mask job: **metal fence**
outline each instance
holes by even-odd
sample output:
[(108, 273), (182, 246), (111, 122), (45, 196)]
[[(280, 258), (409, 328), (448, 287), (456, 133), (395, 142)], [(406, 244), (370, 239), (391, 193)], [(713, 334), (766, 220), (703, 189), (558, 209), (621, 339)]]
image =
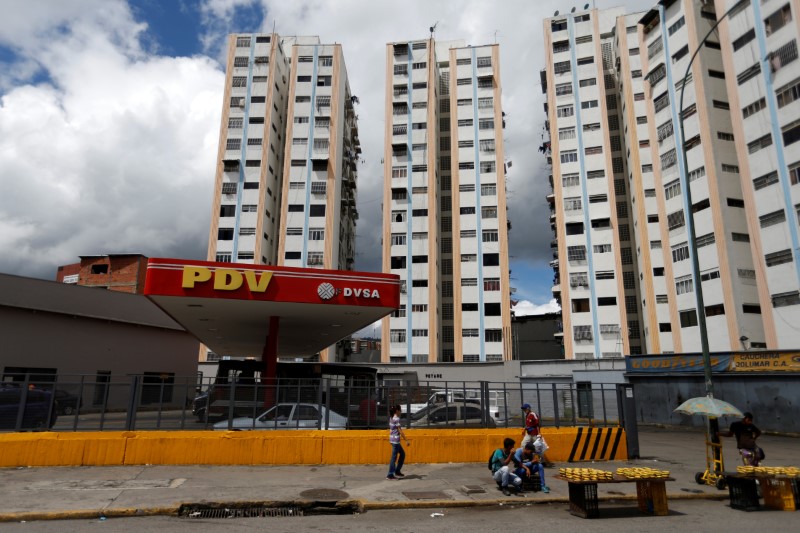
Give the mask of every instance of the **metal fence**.
[(401, 405), (404, 428), (504, 427), (521, 428), (523, 424), (521, 405), (528, 402), (538, 414), (544, 427), (595, 426), (617, 426), (620, 420), (616, 385), (610, 384), (532, 383), (504, 383), (473, 381), (434, 381), (417, 384), (348, 383), (333, 379), (280, 378), (269, 384), (251, 380), (215, 383), (213, 378), (204, 381), (198, 376), (177, 377), (170, 375), (131, 375), (51, 376), (22, 375), (9, 377), (0, 386), (0, 431), (52, 430), (59, 431), (262, 429), (382, 429), (387, 427), (389, 408), (393, 405)]

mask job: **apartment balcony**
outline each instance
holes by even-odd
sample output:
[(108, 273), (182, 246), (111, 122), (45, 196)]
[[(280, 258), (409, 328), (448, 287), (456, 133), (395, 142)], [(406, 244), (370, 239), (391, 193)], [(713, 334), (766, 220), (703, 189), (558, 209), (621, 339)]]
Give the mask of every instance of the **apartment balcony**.
[(550, 244), (551, 249), (557, 250), (558, 248), (558, 241), (557, 239), (553, 239)]
[(559, 261), (557, 258), (549, 262), (549, 266), (554, 269), (560, 268), (559, 267)]
[(554, 205), (555, 201), (555, 198), (554, 193), (553, 193), (546, 195), (546, 199), (549, 204)]
[(545, 69), (541, 69), (540, 72), (540, 78), (542, 93), (545, 94), (547, 93), (547, 74)]
[(554, 294), (560, 294), (561, 292), (560, 284), (555, 284), (557, 285), (553, 285), (551, 289)]

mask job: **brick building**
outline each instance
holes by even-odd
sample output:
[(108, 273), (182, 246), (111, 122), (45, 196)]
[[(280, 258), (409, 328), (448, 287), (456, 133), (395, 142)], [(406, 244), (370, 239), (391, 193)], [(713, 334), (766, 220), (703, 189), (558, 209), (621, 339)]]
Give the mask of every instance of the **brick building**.
[(90, 287), (103, 288), (114, 291), (137, 294), (143, 293), (148, 258), (140, 254), (109, 254), (107, 255), (94, 255), (80, 256), (81, 262), (72, 264), (59, 266), (57, 270), (56, 281)]

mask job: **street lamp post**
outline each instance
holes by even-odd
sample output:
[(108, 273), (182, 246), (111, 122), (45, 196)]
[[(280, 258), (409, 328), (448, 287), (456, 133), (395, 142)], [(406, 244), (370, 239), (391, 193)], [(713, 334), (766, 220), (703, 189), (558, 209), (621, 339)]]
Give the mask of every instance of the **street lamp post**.
[[(710, 357), (702, 286), (696, 242), (696, 234), (692, 208), (691, 185), (688, 170), (688, 159), (684, 142), (684, 126), (683, 105), (685, 88), (692, 64), (694, 60), (706, 41), (719, 25), (725, 19), (734, 11), (750, 0), (740, 0), (724, 13), (709, 30), (697, 46), (689, 61), (682, 83), (678, 112), (683, 171), (685, 178), (685, 192), (689, 211), (686, 215), (689, 233), (688, 243), (691, 253), (693, 282), (696, 299), (698, 325), (700, 334), (704, 373), (706, 396), (712, 399), (714, 394), (713, 388), (711, 362)], [(713, 465), (722, 465), (721, 449), (718, 434), (719, 430), (718, 419), (708, 416), (707, 423), (708, 440), (715, 460)], [(722, 474), (715, 471), (714, 474)]]
[(689, 233), (688, 243), (691, 253), (693, 281), (696, 300), (698, 325), (699, 329), (705, 377), (705, 385), (706, 395), (713, 398), (713, 386), (703, 293), (700, 278), (700, 272), (696, 241), (696, 234), (693, 216), (692, 206), (691, 185), (688, 173), (688, 159), (684, 142), (684, 126), (683, 105), (685, 88), (692, 64), (694, 60), (706, 41), (722, 21), (726, 18), (735, 10), (739, 8), (750, 0), (740, 0), (725, 12), (710, 29), (705, 36), (698, 44), (688, 63), (685, 75), (683, 77), (678, 111), (683, 170), (686, 181), (684, 193), (686, 197), (690, 212), (686, 214)]

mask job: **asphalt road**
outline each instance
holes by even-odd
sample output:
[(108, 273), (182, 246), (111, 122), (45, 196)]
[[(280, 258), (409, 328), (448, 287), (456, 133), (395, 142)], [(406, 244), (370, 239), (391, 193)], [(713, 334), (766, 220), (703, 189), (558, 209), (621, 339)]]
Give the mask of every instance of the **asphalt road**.
[(359, 515), (265, 518), (199, 519), (164, 517), (151, 517), (33, 522), (0, 524), (0, 532), (25, 532), (60, 533), (76, 531), (108, 533), (112, 532), (139, 533), (143, 530), (204, 532), (236, 531), (309, 532), (368, 531), (378, 533), (459, 531), (458, 532), (481, 532), (502, 530), (573, 531), (589, 527), (592, 533), (616, 533), (620, 531), (653, 532), (673, 531), (716, 532), (790, 531), (796, 529), (800, 517), (797, 513), (765, 510), (749, 513), (731, 509), (726, 502), (686, 500), (670, 502), (670, 514), (661, 518), (639, 513), (635, 501), (600, 502), (600, 519), (586, 520), (570, 515), (566, 504), (533, 504), (517, 506), (478, 507), (455, 509), (414, 509), (369, 511)]

